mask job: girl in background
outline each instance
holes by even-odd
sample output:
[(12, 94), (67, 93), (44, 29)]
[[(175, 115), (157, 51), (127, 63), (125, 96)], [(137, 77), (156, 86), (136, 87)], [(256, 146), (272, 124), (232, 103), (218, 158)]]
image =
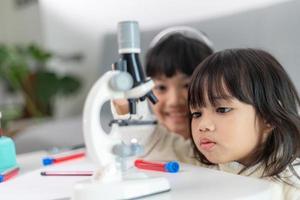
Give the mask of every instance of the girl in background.
[[(171, 133), (176, 133), (180, 135), (185, 139), (189, 139), (190, 137), (187, 101), (187, 91), (191, 76), (196, 66), (208, 56), (213, 53), (212, 44), (208, 38), (202, 33), (190, 27), (182, 26), (178, 26), (165, 29), (155, 36), (150, 44), (150, 48), (147, 53), (145, 65), (146, 67), (146, 75), (151, 77), (155, 84), (153, 91), (159, 101), (155, 105), (151, 105), (152, 110), (161, 128)], [(123, 115), (129, 112), (127, 100), (114, 100), (114, 106), (117, 112), (114, 114)]]

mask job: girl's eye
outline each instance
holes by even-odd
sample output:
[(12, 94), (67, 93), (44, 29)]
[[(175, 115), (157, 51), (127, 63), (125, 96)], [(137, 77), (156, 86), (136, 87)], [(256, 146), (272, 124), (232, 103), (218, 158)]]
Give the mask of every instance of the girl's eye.
[(192, 112), (191, 115), (192, 118), (198, 118), (202, 116), (202, 113), (200, 112)]
[(233, 108), (224, 107), (220, 107), (216, 109), (216, 112), (221, 113), (226, 113), (231, 111), (232, 109)]
[(186, 89), (189, 87), (189, 83), (187, 83), (182, 86)]
[(154, 89), (160, 92), (162, 92), (166, 91), (167, 87), (163, 85), (156, 85)]

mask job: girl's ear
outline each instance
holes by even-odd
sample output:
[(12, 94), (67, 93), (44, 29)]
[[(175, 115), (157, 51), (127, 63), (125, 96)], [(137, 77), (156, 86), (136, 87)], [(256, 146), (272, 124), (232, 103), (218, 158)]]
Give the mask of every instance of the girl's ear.
[(266, 140), (270, 135), (270, 134), (274, 128), (271, 124), (266, 122), (265, 120), (263, 124), (262, 136), (262, 140), (265, 141), (266, 141)]
[(271, 124), (266, 121), (264, 121), (264, 126), (265, 124), (264, 129), (264, 133), (268, 134), (271, 133), (271, 132), (274, 128)]

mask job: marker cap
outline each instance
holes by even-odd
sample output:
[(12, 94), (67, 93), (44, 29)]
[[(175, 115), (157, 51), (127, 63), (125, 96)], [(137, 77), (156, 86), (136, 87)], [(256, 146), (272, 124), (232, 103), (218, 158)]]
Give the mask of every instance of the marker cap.
[(174, 173), (178, 172), (180, 167), (179, 168), (179, 163), (175, 161), (172, 161), (165, 164), (165, 169), (167, 172)]
[(44, 166), (53, 164), (53, 159), (49, 157), (45, 157), (45, 159), (44, 157), (42, 161)]

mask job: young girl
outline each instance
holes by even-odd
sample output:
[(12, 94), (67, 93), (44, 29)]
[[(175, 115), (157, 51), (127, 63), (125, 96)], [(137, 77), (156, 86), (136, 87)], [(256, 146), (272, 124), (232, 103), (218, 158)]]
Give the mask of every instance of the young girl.
[(205, 59), (197, 68), (192, 77), (188, 95), (188, 102), (190, 110), (191, 129), (195, 155), (201, 165), (216, 168), (223, 171), (267, 179), (276, 182), (282, 199), (300, 199), (299, 159), (300, 141), (300, 119), (298, 110), (300, 102), (297, 92), (288, 75), (278, 61), (271, 55), (265, 51), (253, 49), (233, 49), (222, 51), (214, 54)]
[[(190, 81), (190, 77), (197, 65), (213, 52), (211, 43), (207, 37), (202, 33), (190, 27), (182, 26), (168, 28), (160, 32), (152, 41), (146, 57), (146, 74), (154, 80), (155, 86), (153, 90), (159, 101), (154, 105), (151, 105), (152, 110), (160, 125), (167, 129), (168, 132), (172, 133), (176, 133), (182, 136), (186, 139), (190, 139), (189, 128), (189, 124), (188, 115), (189, 111), (187, 105), (187, 89)], [(119, 101), (113, 101), (117, 112), (120, 115), (128, 113), (128, 105), (127, 101)]]

